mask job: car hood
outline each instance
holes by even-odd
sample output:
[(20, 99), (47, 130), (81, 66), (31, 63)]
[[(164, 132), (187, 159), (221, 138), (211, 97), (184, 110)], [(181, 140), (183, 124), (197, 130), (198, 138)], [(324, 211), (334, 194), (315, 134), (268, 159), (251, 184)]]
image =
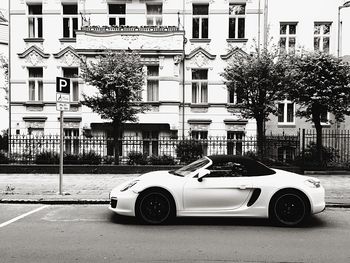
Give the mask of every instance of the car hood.
[(156, 179), (160, 179), (159, 176), (162, 176), (162, 179), (164, 176), (169, 177), (174, 177), (175, 175), (169, 173), (169, 171), (163, 170), (165, 171), (161, 170), (163, 171), (154, 171), (143, 174), (136, 178), (139, 180), (143, 180)]

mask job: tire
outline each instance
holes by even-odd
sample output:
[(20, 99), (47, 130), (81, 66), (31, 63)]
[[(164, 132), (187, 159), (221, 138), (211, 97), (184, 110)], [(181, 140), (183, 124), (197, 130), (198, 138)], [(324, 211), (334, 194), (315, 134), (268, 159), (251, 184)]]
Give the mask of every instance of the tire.
[(175, 215), (175, 207), (174, 202), (170, 194), (160, 189), (153, 189), (155, 190), (150, 190), (141, 193), (136, 202), (135, 208), (135, 212), (136, 216), (141, 223), (157, 225), (166, 223), (170, 221)]
[(306, 196), (298, 191), (292, 190), (283, 191), (276, 194), (272, 199), (270, 203), (269, 213), (271, 221), (277, 225), (293, 227), (293, 226), (297, 226), (301, 224), (309, 217), (310, 213), (310, 207), (309, 202)]

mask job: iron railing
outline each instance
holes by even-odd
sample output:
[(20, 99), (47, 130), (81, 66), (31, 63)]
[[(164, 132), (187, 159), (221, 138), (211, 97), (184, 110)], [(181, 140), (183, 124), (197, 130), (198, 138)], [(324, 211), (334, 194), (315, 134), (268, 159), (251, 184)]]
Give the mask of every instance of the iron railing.
[[(184, 141), (198, 143), (202, 149), (203, 155), (230, 154), (256, 156), (257, 150), (257, 142), (256, 137), (245, 137), (242, 139), (228, 139), (225, 137), (210, 137), (198, 140), (191, 138), (172, 138), (168, 137), (154, 138), (124, 137), (119, 140), (120, 163), (127, 163), (130, 152), (138, 152), (145, 156), (161, 156), (165, 155), (173, 157), (176, 162), (179, 162), (179, 157), (177, 153), (177, 149), (179, 144)], [(59, 145), (60, 139), (58, 135), (12, 135), (9, 141), (11, 148), (10, 160), (14, 163), (35, 163), (36, 157), (43, 153), (59, 153)], [(90, 153), (101, 157), (103, 163), (114, 157), (114, 143), (113, 138), (77, 136), (69, 137), (64, 137), (64, 151), (65, 155), (82, 155)], [(266, 136), (263, 153), (266, 160), (288, 164), (293, 162), (295, 158), (300, 152), (300, 140), (299, 136), (289, 136), (279, 135), (277, 136)]]

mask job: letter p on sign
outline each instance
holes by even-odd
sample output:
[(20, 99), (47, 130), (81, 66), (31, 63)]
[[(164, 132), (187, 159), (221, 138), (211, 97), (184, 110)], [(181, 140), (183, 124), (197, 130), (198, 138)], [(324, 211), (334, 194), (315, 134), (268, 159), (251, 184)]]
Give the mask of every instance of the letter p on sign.
[(56, 77), (56, 92), (59, 93), (64, 93), (69, 94), (70, 92), (70, 79), (68, 78)]

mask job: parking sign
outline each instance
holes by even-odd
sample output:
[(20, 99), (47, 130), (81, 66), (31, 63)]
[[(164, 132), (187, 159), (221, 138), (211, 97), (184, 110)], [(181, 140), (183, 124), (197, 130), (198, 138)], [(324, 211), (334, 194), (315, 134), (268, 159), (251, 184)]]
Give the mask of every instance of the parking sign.
[(57, 77), (56, 78), (56, 92), (59, 93), (64, 93), (69, 94), (70, 92), (70, 80), (69, 78)]
[(56, 109), (59, 111), (69, 111), (70, 107), (70, 103), (69, 105), (70, 99), (70, 79), (68, 78), (56, 77)]

